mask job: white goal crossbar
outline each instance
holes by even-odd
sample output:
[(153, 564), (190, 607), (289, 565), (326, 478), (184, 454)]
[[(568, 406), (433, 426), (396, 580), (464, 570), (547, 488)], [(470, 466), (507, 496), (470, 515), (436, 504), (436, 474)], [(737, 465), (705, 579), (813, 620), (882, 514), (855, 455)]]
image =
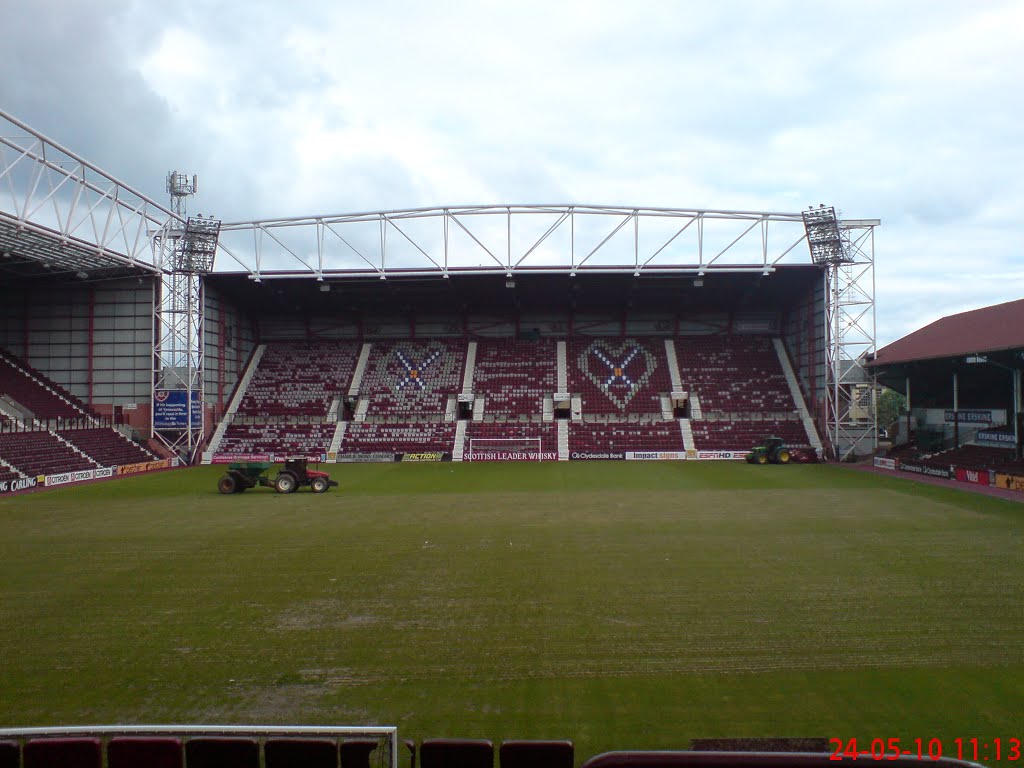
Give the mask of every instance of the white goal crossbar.
[(468, 450), (463, 459), (467, 461), (488, 461), (523, 460), (540, 461), (544, 458), (541, 437), (534, 438), (470, 438)]

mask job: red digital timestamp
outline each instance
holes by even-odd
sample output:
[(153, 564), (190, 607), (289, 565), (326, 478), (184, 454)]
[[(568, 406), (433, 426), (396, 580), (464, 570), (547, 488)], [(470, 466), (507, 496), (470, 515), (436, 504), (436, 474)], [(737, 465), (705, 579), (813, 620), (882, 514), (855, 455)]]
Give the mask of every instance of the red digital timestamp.
[(944, 757), (973, 762), (1022, 761), (1022, 739), (1017, 737), (972, 738), (953, 738), (949, 744), (938, 738), (919, 738), (903, 740), (898, 738), (876, 738), (860, 742), (855, 738), (850, 739), (830, 738), (830, 760), (873, 760), (878, 761), (895, 760), (905, 757), (937, 760)]

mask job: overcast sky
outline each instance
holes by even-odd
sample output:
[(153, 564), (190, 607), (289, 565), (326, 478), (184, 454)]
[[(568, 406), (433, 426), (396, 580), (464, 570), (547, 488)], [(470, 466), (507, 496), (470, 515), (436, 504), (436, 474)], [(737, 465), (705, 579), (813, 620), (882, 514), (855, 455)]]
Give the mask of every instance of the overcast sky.
[(165, 172), (178, 168), (201, 176), (198, 204), (226, 220), (471, 203), (577, 203), (798, 212), (812, 203), (835, 204), (845, 217), (882, 219), (876, 238), (879, 346), (945, 314), (1024, 297), (1024, 6), (1023, 2), (764, 2), (419, 2), (126, 2), (119, 0), (0, 0), (0, 106), (33, 127), (162, 202)]

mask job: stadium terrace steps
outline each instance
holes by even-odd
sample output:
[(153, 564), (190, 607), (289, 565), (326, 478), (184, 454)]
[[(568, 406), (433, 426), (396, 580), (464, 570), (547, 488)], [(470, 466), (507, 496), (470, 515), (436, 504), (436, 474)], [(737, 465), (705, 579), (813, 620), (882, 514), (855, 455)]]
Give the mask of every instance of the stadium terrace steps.
[(388, 423), (366, 422), (361, 423), (353, 422), (348, 425), (338, 453), (409, 452), (453, 452), (456, 426), (453, 422)]
[(0, 454), (8, 465), (28, 476), (44, 475), (97, 468), (98, 464), (52, 433), (44, 431), (0, 433)]
[(98, 427), (94, 428), (63, 430), (57, 432), (58, 436), (97, 462), (100, 466), (105, 467), (154, 461), (156, 456), (132, 442), (114, 429)]
[(333, 342), (274, 342), (267, 345), (253, 376), (237, 409), (238, 415), (259, 416), (325, 416), (335, 395), (349, 387), (356, 362), (356, 342), (337, 341)]
[(369, 401), (368, 417), (385, 416), (406, 416), (402, 421), (412, 421), (411, 417), (429, 414), (443, 416), (448, 408), (449, 398), (459, 394), (465, 364), (466, 346), (463, 340), (435, 339), (425, 341), (405, 340), (374, 343), (370, 351), (366, 371), (359, 389), (360, 395)]
[(544, 400), (556, 391), (557, 383), (557, 362), (555, 342), (548, 340), (530, 340), (488, 339), (477, 342), (471, 392), (484, 398), (483, 414), (490, 416), (517, 417), (521, 415), (541, 418), (544, 413)]
[(282, 456), (290, 455), (317, 456), (326, 453), (335, 432), (336, 424), (243, 424), (235, 422), (230, 425), (218, 451), (225, 453), (254, 454), (266, 453)]
[(681, 452), (685, 449), (677, 421), (615, 422), (590, 422), (574, 421), (569, 423), (569, 443), (572, 453), (659, 451)]
[(6, 397), (22, 409), (30, 413), (38, 420), (63, 419), (68, 420), (95, 419), (96, 415), (75, 397), (28, 364), (13, 356), (0, 351), (0, 394)]
[[(239, 403), (238, 415), (227, 417), (210, 449), (222, 453), (335, 453), (445, 451), (464, 455), (470, 439), (516, 439), (541, 437), (543, 448), (566, 460), (571, 452), (631, 451), (742, 450), (771, 432), (796, 445), (813, 444), (786, 370), (772, 336), (721, 335), (683, 337), (573, 337), (567, 340), (491, 338), (402, 339), (367, 342), (269, 343)], [(571, 393), (571, 420), (555, 420), (549, 395), (560, 390)], [(667, 406), (671, 391), (689, 392), (690, 419), (676, 419)], [(474, 395), (473, 419), (467, 423), (458, 422), (458, 394)], [(330, 419), (327, 412), (344, 391), (351, 400)]]
[(812, 418), (805, 402), (783, 341), (779, 338), (774, 338), (773, 342), (790, 390), (791, 396), (795, 403), (811, 445), (821, 455), (823, 447)]
[(676, 338), (675, 348), (685, 389), (689, 391), (691, 406), (691, 428), (697, 450), (745, 450), (768, 434), (775, 434), (792, 445), (808, 445), (812, 443), (772, 336), (713, 335)]

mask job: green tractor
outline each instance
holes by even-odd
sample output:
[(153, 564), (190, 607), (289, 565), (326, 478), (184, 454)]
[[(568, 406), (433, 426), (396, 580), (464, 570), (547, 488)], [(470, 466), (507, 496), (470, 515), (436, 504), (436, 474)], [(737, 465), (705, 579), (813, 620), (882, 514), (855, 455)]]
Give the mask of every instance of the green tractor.
[(748, 464), (789, 464), (792, 458), (792, 453), (785, 445), (782, 438), (772, 436), (764, 438), (761, 444), (754, 447), (745, 457)]

